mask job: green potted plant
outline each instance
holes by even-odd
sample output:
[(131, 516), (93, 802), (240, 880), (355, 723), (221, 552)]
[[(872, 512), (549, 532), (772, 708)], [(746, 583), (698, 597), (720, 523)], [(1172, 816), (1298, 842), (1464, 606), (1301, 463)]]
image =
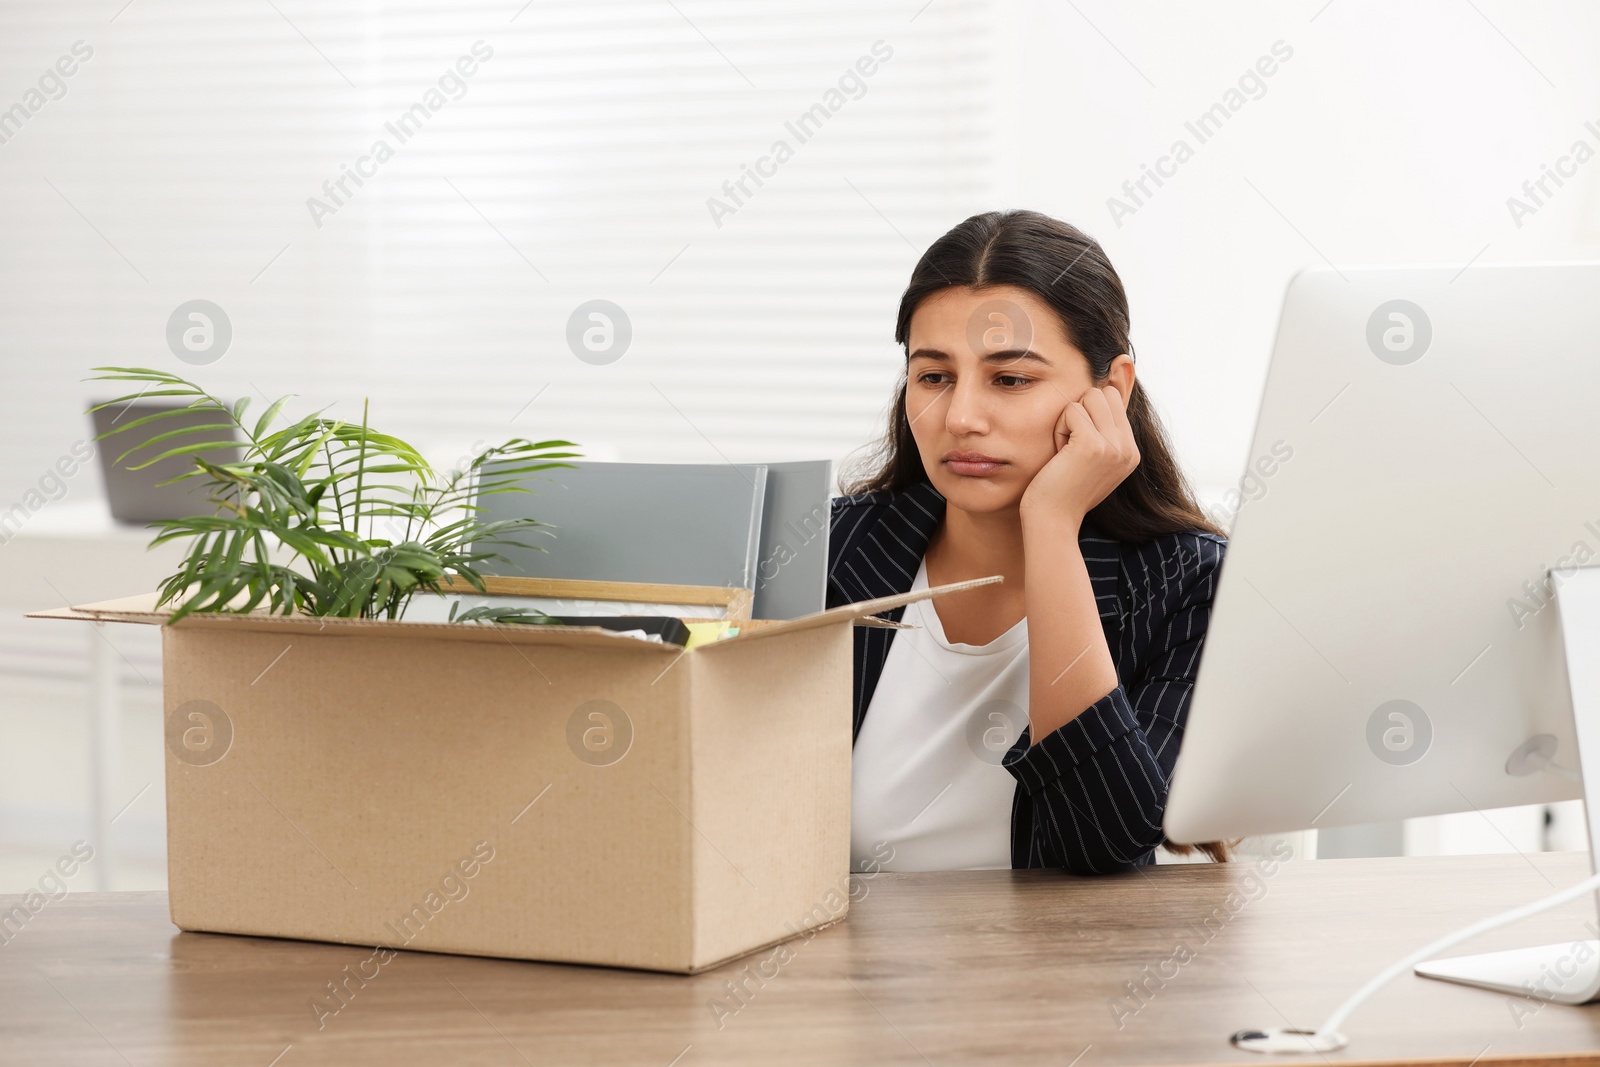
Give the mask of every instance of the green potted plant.
[[(251, 612), (265, 607), (274, 613), (397, 620), (416, 593), (443, 594), (456, 578), (485, 593), (479, 566), (500, 557), (496, 546), (542, 547), (522, 539), (544, 524), (529, 517), (482, 523), (477, 500), (486, 495), (524, 491), (525, 474), (574, 464), (560, 461), (578, 456), (571, 441), (514, 439), (476, 453), (459, 469), (437, 471), (417, 449), (403, 440), (370, 428), (365, 403), (360, 424), (310, 414), (291, 422), (283, 414), (290, 395), (275, 400), (252, 423), (245, 420), (250, 398), (227, 404), (191, 381), (162, 371), (136, 367), (97, 367), (93, 380), (141, 384), (142, 390), (96, 406), (95, 410), (146, 399), (187, 398), (188, 403), (130, 420), (101, 436), (106, 438), (189, 411), (216, 416), (148, 437), (116, 459), (138, 470), (170, 457), (193, 457), (194, 468), (174, 480), (204, 478), (215, 513), (160, 521), (152, 545), (191, 538), (182, 568), (161, 583), (159, 605), (173, 607), (169, 623), (195, 612)], [(454, 605), (450, 619), (461, 622), (543, 622), (550, 617), (531, 609), (480, 607), (458, 613)], [(239, 455), (233, 462), (206, 458), (225, 449)]]

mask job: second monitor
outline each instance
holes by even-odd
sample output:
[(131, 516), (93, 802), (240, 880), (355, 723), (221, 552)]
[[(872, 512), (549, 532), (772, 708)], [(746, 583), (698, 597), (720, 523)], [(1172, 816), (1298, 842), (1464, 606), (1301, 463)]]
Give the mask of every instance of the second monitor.
[[(1600, 382), (1600, 264), (1304, 271), (1288, 288), (1252, 447), (1253, 492), (1238, 512), (1219, 582), (1165, 817), (1168, 837), (1186, 842), (1558, 801), (1583, 796), (1583, 773), (1600, 780), (1600, 570), (1600, 422), (1594, 415)], [(1430, 963), (1417, 972), (1521, 994), (1536, 983), (1553, 998), (1576, 1004), (1600, 995), (1600, 950), (1591, 949), (1587, 968), (1560, 968), (1560, 945)], [(1587, 802), (1591, 840), (1600, 823), (1600, 789)], [(1593, 936), (1574, 923), (1573, 940)]]

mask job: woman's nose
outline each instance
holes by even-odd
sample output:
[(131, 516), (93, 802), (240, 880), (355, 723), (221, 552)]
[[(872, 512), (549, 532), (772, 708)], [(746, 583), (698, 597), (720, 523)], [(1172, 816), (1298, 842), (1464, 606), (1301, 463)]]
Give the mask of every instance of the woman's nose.
[(951, 389), (946, 417), (946, 424), (952, 432), (962, 433), (983, 432), (988, 429), (988, 415), (981, 400), (975, 389), (958, 384)]

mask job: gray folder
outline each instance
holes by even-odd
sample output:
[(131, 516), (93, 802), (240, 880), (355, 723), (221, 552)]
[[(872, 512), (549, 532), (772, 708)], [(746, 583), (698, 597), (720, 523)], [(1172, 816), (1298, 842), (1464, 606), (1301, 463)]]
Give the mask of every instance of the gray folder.
[(498, 549), (509, 561), (492, 566), (486, 573), (568, 579), (753, 587), (757, 565), (762, 506), (766, 490), (767, 468), (763, 465), (607, 463), (579, 461), (574, 469), (557, 468), (528, 475), (521, 484), (529, 491), (481, 496), (479, 521), (532, 517), (555, 528), (520, 537), (546, 551), (512, 548)]
[(833, 462), (826, 460), (769, 463), (752, 616), (758, 619), (789, 619), (821, 611), (825, 606)]
[(481, 522), (530, 516), (554, 528), (519, 538), (546, 550), (498, 547), (506, 561), (491, 561), (481, 569), (487, 574), (588, 580), (724, 586), (755, 589), (752, 613), (755, 618), (791, 618), (824, 608), (831, 462), (825, 460), (775, 464), (665, 464), (576, 461), (576, 468), (547, 470), (526, 476), (520, 484), (529, 491), (495, 494), (479, 498)]

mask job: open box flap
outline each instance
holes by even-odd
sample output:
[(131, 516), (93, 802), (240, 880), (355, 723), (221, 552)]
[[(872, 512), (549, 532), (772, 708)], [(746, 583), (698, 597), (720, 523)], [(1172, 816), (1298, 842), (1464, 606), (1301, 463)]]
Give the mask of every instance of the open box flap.
[[(338, 636), (412, 636), (478, 642), (596, 648), (679, 655), (683, 650), (680, 645), (643, 640), (604, 628), (543, 625), (502, 625), (450, 623), (411, 623), (377, 619), (358, 619), (260, 613), (194, 613), (173, 624), (175, 630), (210, 626), (283, 634), (312, 634)], [(148, 624), (164, 624), (170, 612), (156, 609), (158, 594), (150, 593), (113, 600), (31, 613), (26, 617)]]
[(891, 622), (874, 618), (880, 613), (900, 606), (962, 590), (1002, 582), (1004, 576), (994, 575), (844, 605), (795, 619), (766, 624), (733, 637), (700, 647), (695, 651), (706, 651), (723, 646), (848, 621), (861, 625), (884, 625), (903, 628)]
[(157, 608), (159, 593), (152, 592), (82, 605), (27, 613), (26, 618), (43, 618), (90, 619), (97, 621), (121, 621), (152, 624), (162, 622), (168, 613)]
[[(517, 645), (547, 645), (679, 654), (684, 650), (680, 646), (642, 640), (603, 628), (520, 624), (504, 625), (405, 622), (380, 619), (355, 619), (259, 613), (194, 613), (174, 624), (174, 628), (226, 627), (238, 630), (347, 636), (436, 637), (466, 641), (507, 642)], [(843, 605), (799, 618), (750, 627), (738, 636), (696, 647), (695, 652), (822, 626), (846, 623), (896, 626), (873, 616), (898, 606), (1004, 580), (997, 575)], [(156, 608), (158, 594), (148, 594), (32, 613), (27, 617), (147, 624), (163, 624), (170, 613)]]

